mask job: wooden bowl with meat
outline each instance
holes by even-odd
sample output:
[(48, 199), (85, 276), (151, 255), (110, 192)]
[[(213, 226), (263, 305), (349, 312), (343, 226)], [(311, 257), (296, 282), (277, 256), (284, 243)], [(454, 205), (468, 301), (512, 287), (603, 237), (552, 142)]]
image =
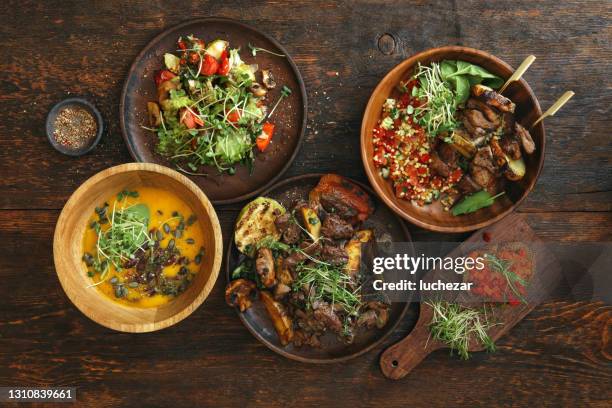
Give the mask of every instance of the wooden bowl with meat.
[(498, 58), (483, 51), (459, 46), (448, 46), (428, 50), (409, 58), (390, 71), (376, 87), (366, 107), (361, 130), (361, 154), (366, 173), (375, 191), (390, 208), (405, 219), (422, 228), (440, 232), (463, 232), (483, 228), (503, 218), (517, 208), (533, 188), (543, 166), (545, 139), (543, 123), (532, 125), (542, 113), (537, 99), (528, 84), (522, 79), (509, 85), (501, 95), (496, 91), (514, 71), (512, 67)]

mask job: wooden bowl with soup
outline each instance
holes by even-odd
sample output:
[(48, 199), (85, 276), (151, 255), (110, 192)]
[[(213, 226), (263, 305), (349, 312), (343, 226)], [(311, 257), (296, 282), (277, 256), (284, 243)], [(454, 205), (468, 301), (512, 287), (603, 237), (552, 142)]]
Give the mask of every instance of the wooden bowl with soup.
[(73, 193), (61, 212), (54, 234), (54, 262), (61, 285), (72, 302), (89, 318), (106, 327), (125, 332), (146, 332), (158, 330), (172, 325), (187, 317), (207, 298), (217, 279), (221, 263), (222, 249), (222, 236), (217, 216), (208, 198), (192, 181), (175, 171), (159, 165), (140, 163), (130, 163), (106, 169), (90, 178)]

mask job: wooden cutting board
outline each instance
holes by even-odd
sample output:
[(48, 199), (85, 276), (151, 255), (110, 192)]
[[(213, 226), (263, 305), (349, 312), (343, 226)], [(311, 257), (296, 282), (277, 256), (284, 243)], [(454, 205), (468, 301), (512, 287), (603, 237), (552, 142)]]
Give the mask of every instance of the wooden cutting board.
[[(387, 377), (393, 379), (399, 379), (404, 377), (428, 355), (438, 349), (447, 348), (446, 344), (431, 338), (428, 326), (433, 316), (433, 310), (427, 305), (421, 302), (419, 319), (411, 333), (402, 340), (385, 350), (381, 356), (380, 363), (383, 374)], [(504, 335), (522, 319), (536, 307), (538, 299), (542, 299), (558, 280), (560, 268), (552, 253), (544, 251), (540, 245), (538, 251), (533, 252), (534, 266), (534, 272), (529, 283), (529, 303), (515, 306), (505, 305), (496, 308), (495, 316), (497, 324), (487, 331), (491, 338), (496, 341)], [(536, 243), (541, 242), (533, 231), (519, 214), (512, 214), (501, 221), (472, 235), (462, 244), (447, 256), (453, 257), (461, 255), (463, 251), (476, 244), (490, 240), (487, 244), (510, 242)], [(469, 351), (481, 351), (484, 347), (474, 340), (469, 347)], [(422, 279), (430, 279), (435, 272), (430, 270)]]

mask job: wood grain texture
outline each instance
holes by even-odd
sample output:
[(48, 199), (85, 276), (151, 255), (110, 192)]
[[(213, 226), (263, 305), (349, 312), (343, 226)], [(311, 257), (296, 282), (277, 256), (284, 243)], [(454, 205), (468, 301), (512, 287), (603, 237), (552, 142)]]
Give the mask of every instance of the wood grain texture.
[[(555, 117), (546, 120), (547, 150), (543, 171), (535, 188), (519, 209), (542, 240), (581, 241), (611, 240), (612, 216), (612, 140), (609, 133), (612, 96), (608, 88), (612, 37), (610, 3), (594, 0), (489, 2), (469, 0), (327, 2), (311, 0), (288, 4), (275, 1), (135, 1), (53, 2), (7, 1), (0, 3), (0, 71), (0, 175), (0, 243), (0, 385), (71, 385), (79, 387), (78, 398), (82, 406), (284, 406), (288, 404), (316, 406), (526, 406), (611, 406), (611, 306), (577, 302), (567, 297), (538, 307), (499, 341), (496, 354), (477, 353), (468, 363), (450, 357), (444, 349), (430, 355), (411, 375), (396, 383), (385, 379), (377, 366), (382, 347), (345, 364), (323, 367), (300, 364), (275, 355), (252, 337), (223, 299), (224, 279), (219, 279), (206, 302), (186, 320), (161, 332), (137, 335), (113, 332), (86, 319), (63, 293), (52, 264), (52, 234), (60, 209), (77, 186), (99, 170), (131, 160), (118, 128), (120, 89), (134, 56), (161, 30), (192, 17), (223, 16), (242, 20), (265, 31), (286, 46), (304, 77), (309, 99), (308, 127), (302, 148), (285, 177), (312, 172), (336, 172), (366, 183), (359, 155), (359, 127), (369, 95), (386, 72), (412, 54), (433, 47), (451, 44), (483, 49), (516, 66), (530, 53), (539, 58), (525, 75), (544, 109), (571, 87), (577, 94)], [(51, 105), (70, 94), (88, 97), (100, 108), (108, 129), (97, 149), (80, 159), (67, 158), (54, 151), (44, 137), (44, 118)], [(240, 204), (234, 204), (217, 209), (226, 245)], [(414, 240), (464, 240), (468, 234), (436, 234), (410, 226)], [(416, 320), (414, 309), (387, 343), (404, 338)]]

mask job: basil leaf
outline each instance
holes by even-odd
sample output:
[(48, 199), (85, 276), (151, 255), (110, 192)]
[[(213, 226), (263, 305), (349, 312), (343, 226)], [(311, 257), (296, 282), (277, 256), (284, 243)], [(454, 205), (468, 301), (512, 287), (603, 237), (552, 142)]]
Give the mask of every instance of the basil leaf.
[(456, 95), (456, 104), (460, 104), (465, 102), (469, 98), (470, 92), (471, 84), (467, 78), (463, 76), (459, 76), (452, 78), (456, 81), (454, 87)]
[(124, 212), (127, 214), (131, 214), (136, 218), (140, 220), (147, 220), (147, 222), (150, 218), (150, 213), (149, 208), (146, 204), (139, 203), (126, 208)]
[(445, 60), (440, 63), (440, 65), (441, 75), (444, 80), (447, 80), (457, 69), (457, 61), (451, 60)]
[(485, 69), (477, 65), (472, 64), (465, 61), (456, 60), (445, 60), (440, 63), (441, 75), (443, 79), (451, 85), (455, 92), (456, 98), (456, 104), (464, 103), (469, 97), (469, 91), (472, 86), (478, 84), (482, 84), (495, 89), (499, 88), (504, 82), (501, 78), (491, 73)]
[(487, 191), (483, 190), (473, 194), (466, 197), (452, 208), (452, 214), (455, 216), (474, 212), (482, 208), (490, 206), (494, 203), (495, 199), (504, 194), (503, 192), (495, 196), (491, 196)]

